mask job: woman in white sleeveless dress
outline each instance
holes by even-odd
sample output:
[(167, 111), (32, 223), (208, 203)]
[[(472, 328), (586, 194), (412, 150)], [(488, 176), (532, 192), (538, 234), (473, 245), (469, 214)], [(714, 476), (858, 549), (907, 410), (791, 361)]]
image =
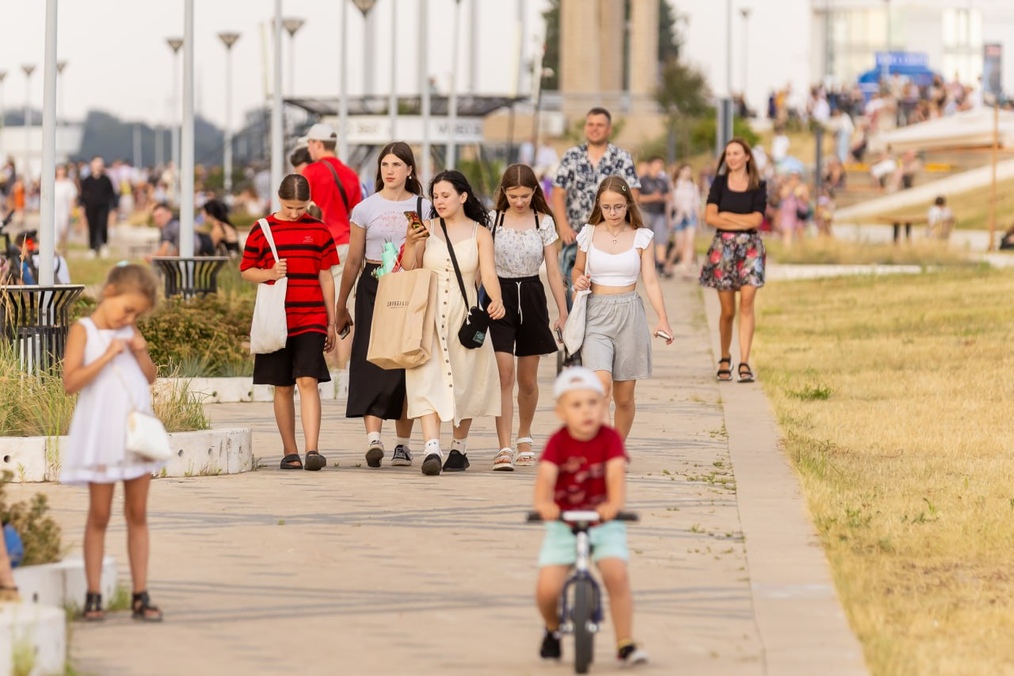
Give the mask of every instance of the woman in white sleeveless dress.
[[(446, 171), (437, 175), (431, 184), (432, 202), (439, 217), (408, 233), (402, 263), (405, 269), (425, 268), (434, 272), (437, 278), (434, 346), (431, 359), (421, 366), (406, 371), (406, 383), (408, 418), (421, 418), (426, 445), (422, 474), (433, 475), (446, 471), (463, 471), (470, 465), (467, 456), (467, 437), (473, 418), (500, 415), (500, 393), (499, 376), (492, 343), (488, 337), (478, 349), (466, 349), (457, 337), (470, 307), (477, 305), (477, 279), (481, 280), (490, 300), (486, 310), (493, 320), (505, 315), (496, 273), (492, 238), (485, 226), (488, 215), (462, 174), (456, 171)], [(453, 421), (454, 430), (451, 450), (445, 462), (440, 447), (440, 422)], [(448, 246), (453, 248), (468, 297), (463, 299)]]

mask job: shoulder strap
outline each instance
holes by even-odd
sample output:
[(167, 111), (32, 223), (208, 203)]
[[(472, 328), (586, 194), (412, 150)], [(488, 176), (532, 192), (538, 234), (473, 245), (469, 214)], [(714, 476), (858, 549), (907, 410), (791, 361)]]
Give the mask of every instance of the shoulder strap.
[(327, 168), (331, 174), (340, 193), (347, 215), (349, 212), (349, 201), (344, 187), (334, 167), (325, 159), (320, 160)]
[(451, 243), (444, 219), (440, 217), (440, 223), (444, 236), (446, 247), (448, 250), (462, 296), (467, 306), (468, 298), (466, 288), (463, 279), (456, 257), (453, 244)]
[(422, 203), (423, 199), (422, 196), (418, 196), (416, 206), (416, 212), (420, 219), (424, 218), (422, 214)]
[(271, 230), (270, 226), (266, 219), (262, 218), (257, 221), (257, 223), (260, 227), (265, 238), (271, 250), (273, 256), (277, 264), (279, 259), (276, 247)]

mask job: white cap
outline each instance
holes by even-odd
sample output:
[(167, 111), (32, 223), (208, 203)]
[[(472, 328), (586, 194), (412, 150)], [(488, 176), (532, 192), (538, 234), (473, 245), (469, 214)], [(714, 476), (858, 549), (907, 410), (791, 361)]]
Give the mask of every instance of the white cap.
[(308, 141), (313, 140), (322, 141), (337, 140), (337, 134), (332, 126), (324, 123), (316, 123), (310, 127), (306, 135), (298, 139), (296, 147), (302, 146), (306, 146)]
[(570, 367), (562, 371), (555, 381), (553, 390), (555, 399), (559, 399), (565, 393), (576, 390), (592, 390), (604, 396), (604, 389), (600, 380), (592, 370), (582, 367)]

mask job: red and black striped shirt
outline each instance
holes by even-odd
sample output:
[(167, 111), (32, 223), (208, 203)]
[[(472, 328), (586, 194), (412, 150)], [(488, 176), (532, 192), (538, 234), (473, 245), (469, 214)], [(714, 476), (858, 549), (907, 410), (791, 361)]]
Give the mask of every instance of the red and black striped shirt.
[[(288, 334), (292, 336), (312, 332), (327, 334), (327, 314), (319, 274), (340, 263), (333, 238), (324, 224), (305, 214), (297, 221), (279, 221), (273, 214), (266, 217), (280, 258), (287, 260), (287, 274), (286, 309)], [(274, 259), (260, 226), (254, 225), (247, 239), (240, 267), (240, 271), (252, 268), (269, 269), (274, 266)]]

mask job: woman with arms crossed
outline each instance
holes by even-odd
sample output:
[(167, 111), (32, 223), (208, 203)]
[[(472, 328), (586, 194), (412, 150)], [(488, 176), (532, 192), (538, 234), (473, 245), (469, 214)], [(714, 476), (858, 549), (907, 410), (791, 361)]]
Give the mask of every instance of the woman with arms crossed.
[(624, 441), (629, 435), (635, 415), (635, 388), (637, 380), (650, 377), (652, 370), (652, 348), (643, 303), (636, 290), (638, 278), (643, 279), (645, 291), (659, 319), (653, 334), (671, 345), (673, 338), (656, 270), (652, 230), (644, 225), (629, 185), (620, 176), (609, 176), (600, 183), (589, 223), (577, 236), (578, 251), (574, 269), (574, 290), (591, 289), (587, 302), (585, 337), (581, 348), (582, 364), (595, 372), (602, 381), (606, 397), (612, 396), (615, 406), (615, 427)]
[(728, 143), (708, 197), (705, 215), (707, 224), (717, 229), (700, 275), (700, 285), (717, 289), (721, 307), (721, 316), (719, 321), (721, 356), (716, 377), (720, 382), (732, 381), (731, 342), (733, 324), (736, 312), (736, 291), (740, 292), (740, 315), (739, 334), (740, 362), (738, 366), (739, 383), (753, 382), (754, 376), (749, 361), (755, 325), (754, 304), (757, 289), (764, 285), (766, 256), (763, 242), (758, 232), (766, 206), (766, 183), (760, 179), (749, 144), (741, 138), (735, 138)]

